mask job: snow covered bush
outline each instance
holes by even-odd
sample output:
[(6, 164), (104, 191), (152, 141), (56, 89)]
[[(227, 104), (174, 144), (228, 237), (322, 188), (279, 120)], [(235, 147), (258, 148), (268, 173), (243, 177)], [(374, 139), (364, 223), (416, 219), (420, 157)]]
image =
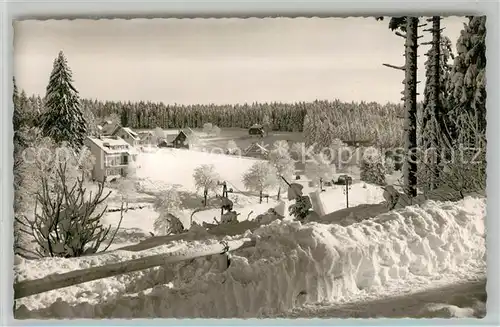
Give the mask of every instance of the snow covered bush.
[[(50, 176), (41, 175), (41, 189), (36, 192), (36, 199), (34, 219), (30, 220), (25, 217), (16, 217), (21, 232), (31, 235), (38, 246), (33, 252), (40, 257), (77, 257), (85, 255), (98, 253), (102, 242), (108, 239), (112, 226), (105, 228), (100, 221), (107, 208), (98, 213), (97, 207), (107, 199), (110, 193), (103, 195), (104, 181), (98, 184), (98, 191), (94, 194), (87, 194), (83, 176), (77, 179), (72, 185), (65, 180), (69, 173), (67, 163), (59, 163), (55, 169), (56, 181), (55, 185), (51, 185)], [(123, 218), (123, 209), (122, 207), (120, 221), (109, 241), (107, 247), (100, 252), (106, 251), (111, 244)]]
[(277, 198), (279, 201), (280, 197), (281, 189), (285, 189), (288, 185), (283, 179), (284, 177), (287, 181), (291, 180), (295, 171), (295, 164), (291, 156), (289, 147), (288, 142), (284, 140), (274, 142), (272, 150), (269, 152), (268, 156), (270, 164), (276, 169), (278, 181), (278, 193)]
[(263, 192), (270, 189), (278, 184), (276, 168), (271, 165), (267, 162), (263, 161), (258, 161), (252, 165), (248, 172), (244, 174), (243, 179), (243, 183), (246, 189), (252, 191), (259, 192), (260, 203), (262, 204)]
[(212, 135), (217, 136), (219, 136), (221, 132), (221, 130), (218, 126), (214, 125), (212, 129)]
[(181, 221), (176, 215), (178, 215), (180, 211), (181, 202), (178, 190), (174, 187), (169, 187), (162, 190), (157, 196), (154, 205), (155, 210), (159, 212), (159, 215), (154, 222), (154, 230), (159, 235), (163, 235), (176, 234), (184, 231), (184, 227)]
[(296, 220), (300, 221), (304, 221), (306, 217), (310, 214), (310, 210), (312, 209), (312, 205), (310, 200), (308, 196), (301, 196), (296, 198), (295, 203), (290, 206), (289, 208), (289, 212)]
[(213, 127), (212, 123), (206, 123), (204, 124), (203, 125), (203, 132), (208, 135), (212, 134)]
[(125, 203), (125, 208), (128, 209), (128, 205), (131, 197), (137, 190), (138, 186), (138, 179), (136, 173), (136, 163), (132, 160), (125, 169), (125, 176), (118, 179), (116, 186), (117, 191), (121, 198), (121, 201)]
[(305, 171), (306, 176), (313, 181), (314, 184), (319, 186), (320, 190), (322, 190), (323, 182), (332, 180), (333, 176), (336, 172), (336, 168), (334, 164), (330, 162), (328, 158), (324, 155), (320, 153), (321, 154), (315, 154), (311, 159), (306, 162)]
[(242, 155), (242, 151), (241, 150), (238, 146), (234, 140), (230, 140), (227, 142), (226, 149), (226, 154), (233, 155), (237, 155), (241, 156)]
[(361, 161), (360, 174), (360, 180), (377, 185), (386, 185), (385, 177), (386, 171), (384, 159), (378, 150), (372, 147), (364, 150), (363, 157)]
[(207, 123), (203, 124), (203, 133), (207, 134), (205, 135), (219, 136), (221, 132), (221, 129), (217, 126), (211, 123)]
[(166, 137), (165, 131), (161, 128), (160, 127), (156, 127), (153, 132), (153, 142), (156, 144), (162, 140)]
[(50, 137), (39, 137), (28, 140), (32, 146), (22, 149), (16, 156), (15, 161), (14, 178), (16, 211), (22, 211), (29, 210), (34, 204), (36, 198), (36, 194), (42, 190), (42, 177), (46, 179), (51, 190), (62, 182), (57, 173), (57, 168), (60, 164), (64, 164), (66, 168), (64, 181), (67, 185), (72, 185), (76, 182), (78, 178), (82, 178), (86, 181), (90, 178), (92, 169), (95, 161), (94, 157), (86, 147), (76, 150), (64, 142), (58, 147)]
[(211, 191), (215, 192), (217, 185), (218, 181), (221, 180), (220, 175), (216, 172), (214, 164), (205, 164), (196, 168), (193, 175), (194, 180), (197, 191), (201, 189), (203, 190), (204, 198), (204, 204), (206, 207), (207, 203), (208, 192)]
[(390, 175), (394, 173), (395, 169), (395, 160), (390, 157), (386, 157), (385, 160), (384, 164), (385, 166), (385, 173)]
[(300, 162), (305, 162), (306, 158), (308, 152), (308, 148), (307, 148), (305, 143), (303, 142), (295, 142), (297, 143), (293, 143), (290, 149), (290, 150), (292, 157)]
[(202, 143), (201, 143), (200, 139), (196, 133), (192, 132), (187, 134), (187, 139), (184, 141), (189, 145), (190, 149), (194, 149), (199, 148)]

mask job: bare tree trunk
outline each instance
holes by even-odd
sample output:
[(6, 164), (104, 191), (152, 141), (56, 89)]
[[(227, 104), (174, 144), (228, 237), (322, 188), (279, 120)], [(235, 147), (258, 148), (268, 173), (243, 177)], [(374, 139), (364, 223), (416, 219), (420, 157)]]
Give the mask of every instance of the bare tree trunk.
[(278, 189), (277, 199), (279, 202), (280, 199), (281, 187), (280, 185)]
[(418, 23), (419, 21), (417, 17), (407, 17), (405, 52), (405, 128), (406, 140), (405, 145), (407, 156), (407, 163), (404, 169), (404, 182), (409, 196), (414, 198), (417, 194), (417, 160), (416, 156), (417, 144), (417, 133), (416, 129), (417, 117), (417, 103), (416, 99), (417, 93), (417, 60), (418, 38)]
[(432, 16), (432, 56), (433, 54), (431, 82), (432, 86), (430, 97), (431, 106), (435, 120), (434, 121), (434, 133), (432, 137), (433, 139), (432, 145), (434, 148), (435, 156), (435, 160), (432, 164), (432, 174), (431, 189), (437, 188), (440, 173), (439, 169), (441, 150), (441, 145), (439, 141), (439, 136), (442, 132), (441, 127), (443, 120), (443, 108), (441, 100), (441, 39), (440, 16)]

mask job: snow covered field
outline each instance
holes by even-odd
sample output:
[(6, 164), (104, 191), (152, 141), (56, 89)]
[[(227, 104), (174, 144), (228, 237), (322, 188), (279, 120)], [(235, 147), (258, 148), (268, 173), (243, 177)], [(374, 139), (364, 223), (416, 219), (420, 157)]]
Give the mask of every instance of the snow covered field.
[[(137, 161), (137, 177), (140, 181), (143, 191), (153, 195), (168, 186), (177, 185), (182, 193), (183, 206), (178, 215), (186, 229), (191, 227), (190, 220), (193, 210), (201, 207), (201, 195), (197, 195), (193, 177), (194, 170), (202, 164), (213, 164), (223, 180), (227, 182), (229, 188), (233, 188), (234, 193), (230, 193), (229, 197), (234, 203), (234, 207), (239, 214), (238, 221), (253, 220), (256, 216), (279, 204), (275, 199), (277, 190), (268, 193), (274, 197), (259, 204), (258, 197), (245, 191), (242, 181), (243, 174), (255, 163), (256, 159), (196, 151), (150, 148), (148, 152), (140, 154)], [(115, 249), (130, 245), (149, 237), (154, 233), (153, 222), (159, 214), (150, 206), (137, 210), (130, 210), (124, 214), (119, 233), (110, 249)], [(351, 207), (361, 204), (383, 202), (382, 190), (379, 186), (363, 183), (356, 183), (351, 186), (349, 203)], [(325, 192), (319, 192), (318, 205), (322, 207), (325, 214), (345, 208), (345, 200), (344, 187), (339, 185), (332, 187), (328, 187)], [(220, 219), (220, 208), (207, 208), (192, 215), (193, 221), (201, 225), (203, 222), (214, 223), (214, 218)], [(105, 214), (103, 224), (117, 227), (120, 219), (120, 213), (114, 212)], [(132, 194), (131, 199), (132, 205), (145, 205), (144, 200), (152, 196), (145, 194)], [(303, 194), (317, 192), (317, 188), (308, 186), (307, 179), (302, 178), (299, 182), (304, 185)], [(286, 192), (283, 192), (285, 210), (281, 213), (288, 218), (288, 207), (291, 203), (286, 200)], [(112, 205), (118, 208), (119, 204)]]
[[(245, 190), (242, 184), (242, 176), (256, 160), (206, 152), (171, 149), (148, 148), (146, 152), (140, 154), (136, 163), (137, 167), (137, 177), (143, 190), (146, 194), (136, 193), (129, 196), (130, 206), (139, 205), (146, 205), (146, 207), (136, 210), (130, 210), (124, 213), (119, 232), (110, 249), (115, 249), (134, 244), (151, 236), (155, 232), (153, 225), (158, 213), (153, 208), (151, 203), (157, 193), (169, 186), (177, 186), (181, 196), (182, 206), (179, 211), (178, 216), (185, 228), (189, 229), (191, 225), (190, 221), (191, 215), (195, 209), (204, 209), (192, 215), (193, 221), (201, 225), (203, 222), (214, 223), (214, 218), (220, 220), (220, 208), (203, 208), (201, 193), (197, 193), (193, 177), (194, 170), (202, 164), (213, 164), (222, 178), (234, 192), (229, 194), (229, 198), (234, 202), (234, 208), (239, 212), (238, 221), (251, 220), (279, 203), (273, 199), (265, 200), (260, 204), (257, 196), (249, 194)], [(106, 213), (103, 220), (104, 225), (117, 227), (120, 220), (120, 212)], [(117, 195), (113, 194), (110, 198), (113, 203), (111, 207), (120, 208)], [(149, 205), (143, 201), (149, 197)], [(212, 199), (215, 194), (209, 194)]]
[[(354, 207), (363, 204), (376, 204), (384, 201), (382, 188), (377, 186), (362, 182), (352, 183), (349, 192), (349, 207)], [(321, 192), (319, 196), (322, 202), (326, 214), (346, 208), (346, 203), (345, 186), (340, 185), (336, 185), (332, 188), (328, 188), (325, 192)]]
[[(243, 317), (285, 315), (293, 309), (307, 304), (320, 303), (334, 307), (342, 304), (372, 300), (425, 290), (438, 285), (445, 286), (463, 281), (485, 278), (485, 217), (486, 199), (468, 198), (457, 203), (429, 201), (421, 206), (414, 206), (380, 215), (374, 219), (346, 226), (278, 221), (261, 227), (254, 231), (245, 233), (244, 237), (257, 237), (256, 247), (233, 252), (230, 268), (222, 271), (219, 256), (208, 257), (174, 265), (151, 269), (73, 286), (20, 299), (16, 313), (17, 318), (68, 317), (102, 318), (163, 317)], [(34, 261), (21, 261), (15, 268), (18, 280), (33, 279), (56, 273), (122, 261), (130, 258), (183, 250), (216, 242), (213, 238), (194, 242), (181, 241), (140, 252), (117, 251), (89, 257), (69, 259), (50, 258)], [(304, 316), (310, 315), (312, 311), (303, 311)]]
[(193, 170), (203, 164), (213, 164), (223, 180), (227, 181), (230, 185), (238, 190), (244, 190), (242, 179), (243, 174), (248, 171), (251, 165), (255, 163), (256, 159), (227, 156), (222, 154), (165, 148), (153, 152), (145, 153), (141, 153), (137, 160), (137, 165), (140, 167), (137, 172), (138, 178), (145, 178), (173, 185), (177, 185), (181, 186), (185, 189), (193, 191), (195, 190), (193, 175)]

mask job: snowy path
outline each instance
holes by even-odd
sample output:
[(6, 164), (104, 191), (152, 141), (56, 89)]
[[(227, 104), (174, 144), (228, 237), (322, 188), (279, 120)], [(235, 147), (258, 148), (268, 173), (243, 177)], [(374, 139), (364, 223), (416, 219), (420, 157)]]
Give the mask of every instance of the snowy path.
[(436, 288), (411, 294), (406, 294), (362, 302), (344, 304), (308, 306), (298, 308), (279, 317), (294, 318), (378, 318), (382, 317), (391, 318), (403, 318), (407, 317), (424, 318), (477, 317), (483, 317), (486, 312), (485, 306), (486, 298), (486, 280), (482, 279), (477, 281), (468, 281)]

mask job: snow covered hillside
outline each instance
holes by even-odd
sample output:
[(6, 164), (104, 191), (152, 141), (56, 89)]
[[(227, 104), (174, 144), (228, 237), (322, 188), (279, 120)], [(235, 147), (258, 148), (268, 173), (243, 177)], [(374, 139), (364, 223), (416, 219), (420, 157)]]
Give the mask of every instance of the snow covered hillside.
[[(246, 317), (277, 315), (308, 303), (329, 302), (336, 304), (377, 298), (426, 289), (431, 285), (450, 284), (461, 280), (485, 277), (485, 198), (468, 198), (457, 203), (428, 201), (423, 206), (414, 206), (380, 215), (373, 219), (346, 226), (311, 223), (303, 225), (298, 222), (275, 221), (243, 236), (257, 238), (256, 247), (233, 252), (229, 269), (223, 271), (218, 255), (90, 282), (23, 298), (18, 301), (17, 318), (68, 317), (94, 318), (177, 317)], [(21, 281), (88, 267), (92, 267), (162, 252), (171, 252), (217, 242), (213, 239), (194, 242), (177, 242), (140, 252), (117, 251), (89, 257), (67, 259), (59, 258), (46, 258), (34, 261), (20, 261), (15, 268), (17, 279)]]

